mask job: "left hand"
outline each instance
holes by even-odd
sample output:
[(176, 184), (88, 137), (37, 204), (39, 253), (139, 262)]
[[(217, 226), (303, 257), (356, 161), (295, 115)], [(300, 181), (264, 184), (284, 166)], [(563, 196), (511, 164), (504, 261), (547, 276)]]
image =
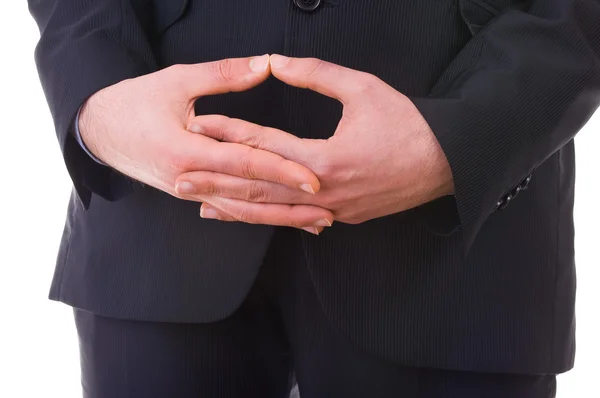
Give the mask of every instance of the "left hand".
[(307, 167), (315, 173), (321, 183), (321, 190), (315, 195), (298, 191), (272, 182), (256, 180), (253, 189), (248, 190), (239, 177), (201, 172), (183, 173), (176, 182), (191, 182), (196, 188), (194, 196), (202, 198), (202, 217), (231, 221), (278, 225), (296, 225), (302, 223), (294, 218), (295, 209), (309, 204), (332, 210), (337, 221), (354, 224), (403, 211), (453, 192), (452, 174), (445, 156), (429, 126), (411, 101), (405, 96), (373, 75), (315, 59), (289, 58), (273, 54), (270, 59), (272, 74), (278, 79), (293, 86), (310, 89), (339, 100), (344, 105), (342, 118), (334, 135), (326, 140), (302, 139), (285, 132), (222, 116), (209, 115), (195, 117), (187, 129), (222, 141), (246, 144), (255, 148), (270, 151)]

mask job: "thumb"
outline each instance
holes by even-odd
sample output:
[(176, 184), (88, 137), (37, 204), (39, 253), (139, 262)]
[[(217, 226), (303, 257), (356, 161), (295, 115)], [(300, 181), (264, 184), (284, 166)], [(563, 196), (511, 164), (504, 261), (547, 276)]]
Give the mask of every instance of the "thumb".
[(373, 75), (314, 58), (291, 58), (276, 54), (270, 55), (270, 66), (273, 76), (287, 84), (301, 88), (306, 88), (336, 99), (346, 105), (354, 98), (360, 98), (364, 92), (366, 87), (372, 84), (375, 79)]
[(206, 95), (213, 95), (234, 92), (244, 91), (256, 86), (266, 80), (270, 73), (269, 54), (260, 56), (243, 58), (231, 58), (210, 62), (186, 65), (178, 65), (170, 71), (174, 74), (174, 78), (191, 98), (195, 98)]

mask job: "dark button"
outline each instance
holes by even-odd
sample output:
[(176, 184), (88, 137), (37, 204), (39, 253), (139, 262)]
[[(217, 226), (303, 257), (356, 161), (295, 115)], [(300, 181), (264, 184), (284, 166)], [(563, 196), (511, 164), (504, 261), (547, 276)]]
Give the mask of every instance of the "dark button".
[(321, 0), (294, 0), (295, 5), (299, 8), (304, 11), (310, 12), (315, 10), (320, 6), (321, 2)]
[(500, 210), (504, 210), (508, 205), (513, 198), (512, 195), (509, 194), (500, 201), (497, 204), (497, 209)]
[(519, 186), (520, 188), (520, 190), (525, 190), (527, 189), (532, 177), (532, 175), (529, 175), (523, 180)]
[(517, 196), (522, 189), (520, 186), (517, 186), (516, 188), (511, 191), (511, 195), (513, 199)]

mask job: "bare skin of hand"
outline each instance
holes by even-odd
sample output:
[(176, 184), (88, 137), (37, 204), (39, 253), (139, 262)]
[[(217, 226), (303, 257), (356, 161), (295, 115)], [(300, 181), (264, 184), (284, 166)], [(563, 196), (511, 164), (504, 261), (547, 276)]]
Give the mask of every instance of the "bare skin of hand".
[[(190, 187), (182, 182), (176, 183), (177, 177), (188, 172), (201, 172), (217, 178), (233, 177), (249, 191), (259, 180), (312, 196), (320, 190), (320, 182), (311, 170), (272, 152), (237, 143), (220, 142), (211, 137), (192, 133), (185, 129), (195, 116), (194, 107), (195, 100), (201, 96), (247, 90), (263, 82), (270, 74), (269, 55), (260, 57), (232, 59), (193, 65), (176, 65), (148, 75), (123, 81), (98, 92), (87, 100), (80, 113), (79, 126), (83, 141), (93, 154), (110, 166), (124, 174), (179, 198), (200, 201), (204, 199), (201, 195), (187, 196)], [(320, 223), (327, 224), (334, 218), (329, 210), (306, 204), (295, 209), (290, 225), (313, 228)]]
[(202, 205), (202, 216), (221, 220), (280, 225), (290, 220), (297, 206), (312, 205), (329, 209), (333, 212), (336, 221), (353, 224), (404, 211), (453, 192), (453, 179), (447, 160), (432, 131), (418, 110), (408, 98), (373, 75), (314, 59), (289, 58), (277, 55), (271, 55), (271, 72), (278, 79), (293, 86), (310, 89), (339, 100), (344, 104), (343, 116), (334, 135), (326, 140), (302, 139), (286, 132), (216, 115), (199, 116), (190, 121), (188, 128), (192, 132), (221, 141), (242, 144), (274, 153), (305, 166), (313, 171), (321, 183), (321, 192), (311, 195), (265, 181), (256, 181), (249, 187), (241, 178), (198, 172), (183, 173), (176, 181), (192, 183), (196, 194), (209, 195)]

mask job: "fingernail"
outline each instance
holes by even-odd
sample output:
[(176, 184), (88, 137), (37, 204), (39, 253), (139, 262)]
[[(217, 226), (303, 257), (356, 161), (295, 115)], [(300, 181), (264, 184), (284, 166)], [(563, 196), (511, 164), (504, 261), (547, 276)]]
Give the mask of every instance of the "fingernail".
[(194, 185), (189, 182), (183, 181), (184, 182), (180, 182), (177, 184), (175, 189), (178, 194), (192, 194), (196, 192), (195, 187)]
[(276, 54), (272, 54), (270, 57), (270, 63), (273, 68), (281, 68), (285, 66), (289, 62), (290, 58), (288, 57)]
[(255, 57), (250, 60), (250, 68), (253, 72), (257, 73), (264, 72), (267, 68), (269, 64), (269, 56), (270, 55), (266, 54), (261, 56)]
[(306, 227), (301, 229), (315, 235), (319, 235), (319, 232), (317, 228), (313, 227)]
[(300, 184), (300, 189), (301, 189), (306, 192), (313, 195), (316, 193), (310, 184), (302, 184), (301, 186)]
[(188, 131), (192, 132), (193, 133), (197, 133), (197, 134), (202, 132), (202, 127), (199, 125), (195, 123), (193, 123), (188, 127)]
[(322, 227), (331, 227), (332, 225), (332, 224), (329, 220), (325, 219), (321, 219), (314, 223), (314, 226), (317, 227), (321, 226)]
[(203, 205), (200, 210), (200, 215), (202, 218), (209, 219), (219, 219), (219, 215), (218, 215), (217, 211), (211, 208), (205, 208)]

